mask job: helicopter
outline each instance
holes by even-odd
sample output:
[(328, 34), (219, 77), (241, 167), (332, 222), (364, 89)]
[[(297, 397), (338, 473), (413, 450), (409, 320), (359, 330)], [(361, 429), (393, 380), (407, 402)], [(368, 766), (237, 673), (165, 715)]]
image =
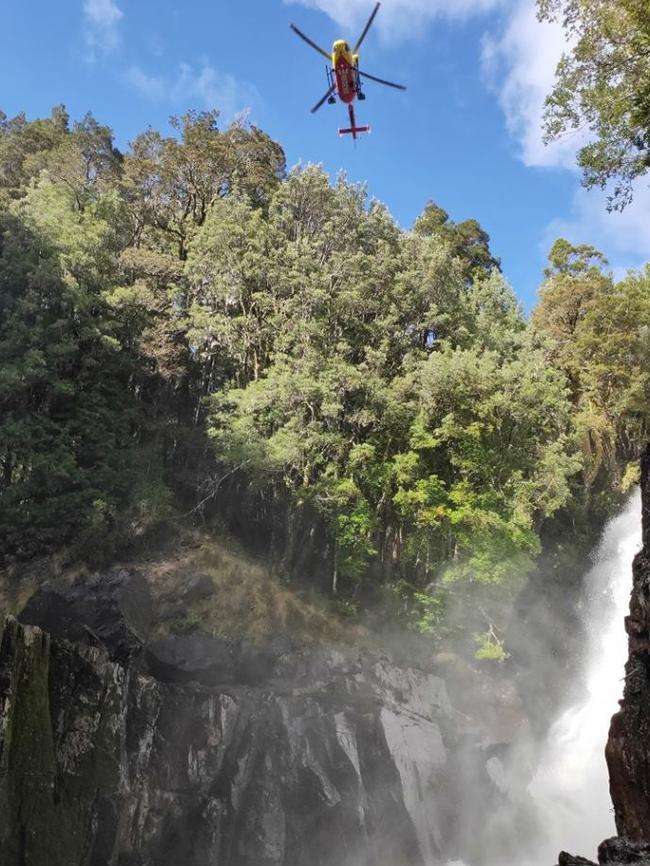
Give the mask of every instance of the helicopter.
[(349, 117), (349, 127), (338, 129), (339, 136), (350, 134), (355, 141), (360, 133), (370, 133), (369, 125), (357, 126), (353, 101), (358, 98), (361, 102), (366, 98), (362, 88), (362, 79), (367, 79), (386, 86), (401, 90), (406, 90), (405, 86), (382, 79), (360, 70), (358, 52), (382, 4), (377, 2), (361, 34), (352, 49), (347, 41), (340, 39), (333, 43), (331, 54), (322, 48), (293, 24), (289, 26), (302, 40), (327, 59), (326, 73), (328, 82), (328, 88), (325, 94), (311, 109), (311, 113), (317, 112), (325, 103), (336, 104), (335, 92), (342, 103), (347, 104)]

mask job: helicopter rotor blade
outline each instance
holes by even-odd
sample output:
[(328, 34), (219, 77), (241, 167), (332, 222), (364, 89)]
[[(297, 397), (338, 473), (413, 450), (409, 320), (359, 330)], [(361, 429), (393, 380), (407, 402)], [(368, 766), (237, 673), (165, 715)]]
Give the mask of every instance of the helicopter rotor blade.
[(290, 27), (293, 31), (298, 36), (315, 50), (326, 58), (331, 65), (331, 55), (318, 45), (301, 31), (293, 24), (291, 24)]
[(318, 111), (329, 97), (332, 95), (336, 88), (336, 86), (332, 85), (319, 102), (311, 109), (311, 113), (314, 113)]
[(357, 53), (367, 34), (381, 5), (378, 1), (363, 31), (353, 49), (353, 54)]
[(371, 80), (377, 83), (397, 89), (404, 91), (407, 89), (406, 86), (385, 80), (359, 70), (359, 75), (363, 77)]

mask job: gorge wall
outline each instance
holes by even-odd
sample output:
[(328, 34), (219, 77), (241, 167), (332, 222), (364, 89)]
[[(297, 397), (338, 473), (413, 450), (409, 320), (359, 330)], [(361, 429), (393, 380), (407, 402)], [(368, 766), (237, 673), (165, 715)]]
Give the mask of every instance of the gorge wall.
[[(74, 587), (39, 589), (17, 619), (7, 619), (0, 648), (0, 865), (5, 866), (337, 866), (428, 866), (460, 858), (475, 865), (517, 861), (517, 842), (539, 833), (526, 800), (527, 770), (523, 767), (515, 817), (495, 844), (486, 828), (487, 817), (512, 810), (511, 796), (498, 781), (511, 747), (526, 730), (526, 714), (504, 678), (459, 681), (438, 660), (439, 670), (400, 665), (378, 654), (328, 648), (298, 650), (284, 637), (263, 648), (195, 631), (152, 641), (152, 604), (146, 579), (137, 573), (115, 571)], [(627, 628), (630, 643), (623, 702), (611, 725), (607, 754), (618, 836), (600, 844), (600, 864), (650, 863), (650, 449), (642, 462), (643, 548), (634, 561), (634, 585)], [(562, 853), (561, 866), (590, 862)], [(201, 590), (201, 579), (190, 581), (194, 591)]]
[(458, 817), (470, 786), (486, 808), (497, 793), (486, 769), (490, 756), (513, 723), (474, 723), (451, 705), (443, 680), (428, 671), (396, 666), (384, 657), (328, 649), (296, 651), (281, 640), (266, 649), (226, 641), (198, 632), (148, 642), (149, 617), (146, 582), (139, 576), (121, 572), (104, 575), (89, 586), (37, 592), (19, 618), (6, 621), (0, 654), (0, 836), (3, 866), (342, 866), (416, 866), (442, 862), (457, 855)]

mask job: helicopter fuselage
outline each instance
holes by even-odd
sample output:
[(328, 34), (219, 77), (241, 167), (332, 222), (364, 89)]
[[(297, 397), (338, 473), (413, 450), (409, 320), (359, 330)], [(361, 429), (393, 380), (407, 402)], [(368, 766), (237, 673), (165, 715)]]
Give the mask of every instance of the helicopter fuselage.
[(350, 49), (348, 43), (343, 40), (339, 40), (333, 43), (332, 54), (332, 70), (339, 100), (346, 104), (351, 104), (359, 92), (358, 70), (358, 55), (354, 55)]

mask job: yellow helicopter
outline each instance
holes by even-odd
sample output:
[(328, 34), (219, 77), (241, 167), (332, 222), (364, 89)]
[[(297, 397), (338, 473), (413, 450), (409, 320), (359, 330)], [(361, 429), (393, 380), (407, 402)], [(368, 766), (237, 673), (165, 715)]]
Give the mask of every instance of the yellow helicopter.
[(355, 140), (359, 133), (370, 132), (370, 126), (357, 126), (355, 116), (354, 99), (365, 100), (360, 81), (365, 78), (386, 86), (401, 90), (406, 90), (405, 86), (382, 79), (360, 70), (358, 51), (375, 19), (381, 5), (378, 1), (360, 36), (352, 49), (346, 40), (339, 39), (333, 43), (331, 54), (322, 48), (294, 25), (290, 25), (291, 29), (304, 41), (329, 61), (326, 70), (328, 81), (328, 90), (319, 102), (311, 109), (312, 114), (318, 111), (326, 101), (331, 104), (336, 103), (335, 91), (341, 101), (348, 106), (350, 127), (339, 129), (339, 135), (351, 134)]

